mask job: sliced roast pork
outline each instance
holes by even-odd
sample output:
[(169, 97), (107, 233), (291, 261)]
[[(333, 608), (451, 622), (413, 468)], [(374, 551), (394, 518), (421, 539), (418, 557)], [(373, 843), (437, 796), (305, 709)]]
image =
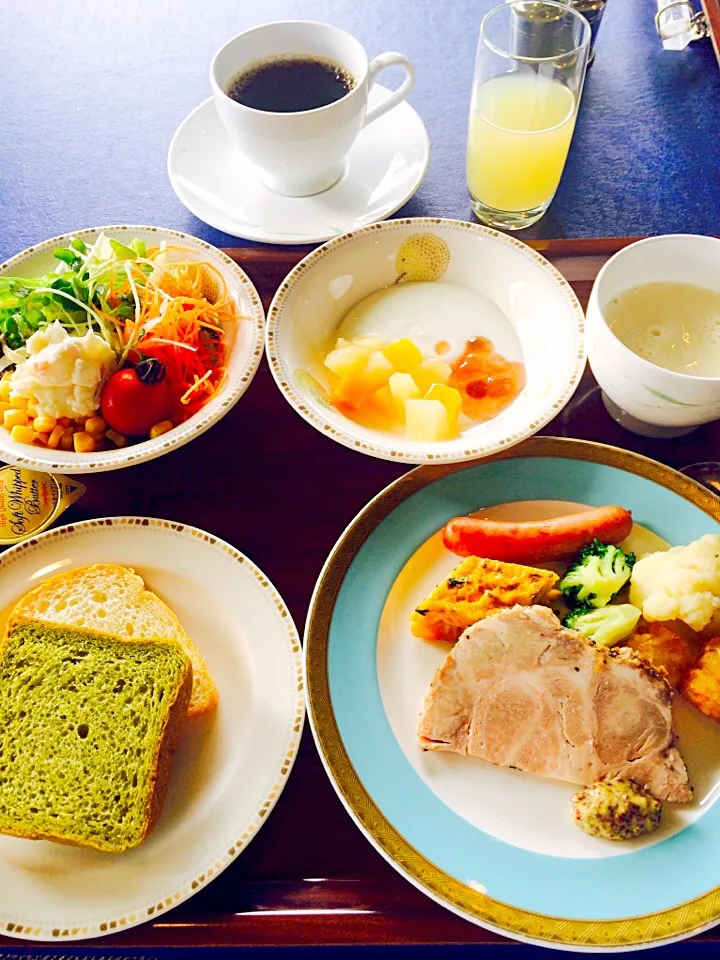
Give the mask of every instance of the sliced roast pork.
[(671, 709), (671, 690), (662, 675), (627, 651), (606, 650), (595, 646), (577, 632), (563, 628), (553, 612), (544, 606), (515, 607), (486, 618), (467, 629), (436, 673), (424, 705), (417, 733), (422, 748), (469, 755), (546, 777), (587, 785), (603, 777), (630, 779), (644, 787), (659, 800), (688, 801), (692, 796), (685, 764), (675, 744), (676, 736)]

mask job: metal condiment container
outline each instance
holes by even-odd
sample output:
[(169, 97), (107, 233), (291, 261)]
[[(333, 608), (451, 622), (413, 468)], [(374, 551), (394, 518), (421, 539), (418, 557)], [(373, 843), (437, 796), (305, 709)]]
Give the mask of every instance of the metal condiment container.
[[(523, 29), (523, 20), (532, 22), (540, 19), (546, 21), (556, 20), (558, 33), (565, 29), (560, 14), (547, 8), (532, 0), (528, 0), (518, 9), (517, 43), (516, 51), (528, 57), (541, 57), (545, 54), (537, 46), (537, 39), (529, 40), (530, 35), (529, 31)], [(607, 0), (557, 0), (568, 6), (572, 6), (588, 20), (591, 28), (591, 42), (588, 63), (592, 62), (595, 43)], [(544, 31), (544, 35), (550, 43), (554, 38), (549, 31)]]

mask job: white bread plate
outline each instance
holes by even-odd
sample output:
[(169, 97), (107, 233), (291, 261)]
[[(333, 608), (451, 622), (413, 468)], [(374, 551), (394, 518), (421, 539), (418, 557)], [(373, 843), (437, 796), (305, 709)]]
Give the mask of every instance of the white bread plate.
[(47, 577), (90, 564), (114, 563), (132, 568), (173, 611), (202, 654), (219, 691), (216, 711), (187, 719), (173, 761), (168, 794), (159, 821), (147, 839), (125, 854), (112, 854), (56, 843), (0, 836), (0, 936), (57, 943), (108, 935), (153, 920), (198, 892), (235, 860), (267, 821), (292, 769), (302, 733), (304, 706), (301, 644), (291, 617), (276, 588), (246, 556), (216, 536), (173, 521), (136, 517), (111, 517), (59, 527), (7, 550), (0, 558), (0, 635), (17, 600)]

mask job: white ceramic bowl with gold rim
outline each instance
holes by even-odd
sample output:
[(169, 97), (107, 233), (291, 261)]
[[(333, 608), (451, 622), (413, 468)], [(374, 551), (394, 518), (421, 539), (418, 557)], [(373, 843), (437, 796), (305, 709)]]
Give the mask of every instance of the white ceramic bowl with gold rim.
[[(329, 241), (302, 260), (282, 283), (272, 303), (266, 329), (266, 349), (272, 372), (285, 398), (306, 421), (341, 444), (379, 458), (410, 463), (463, 461), (491, 455), (534, 434), (557, 415), (575, 391), (585, 365), (583, 310), (569, 284), (547, 260), (519, 240), (473, 223), (442, 219), (412, 218), (377, 223)], [(398, 282), (425, 281), (434, 303), (450, 289), (437, 290), (446, 283), (485, 304), (507, 327), (500, 339), (515, 346), (516, 354), (495, 345), (509, 360), (522, 360), (526, 367), (527, 385), (511, 405), (492, 420), (467, 426), (456, 439), (432, 443), (412, 442), (399, 431), (391, 432), (360, 425), (342, 414), (329, 401), (323, 358), (333, 345), (342, 319), (356, 303), (373, 293)], [(463, 324), (455, 324), (456, 315), (432, 314), (431, 339), (452, 341), (455, 353), (468, 332), (467, 315)], [(486, 315), (480, 309), (477, 327), (470, 335), (496, 337), (484, 327)], [(409, 320), (404, 334), (414, 336), (417, 328)]]
[(189, 258), (208, 262), (220, 272), (244, 319), (238, 325), (227, 362), (228, 374), (225, 385), (219, 393), (187, 421), (160, 437), (139, 442), (118, 449), (82, 454), (14, 442), (8, 431), (0, 426), (0, 459), (4, 462), (43, 471), (67, 474), (114, 470), (150, 460), (181, 446), (203, 433), (229, 411), (244, 393), (256, 373), (263, 351), (264, 312), (259, 295), (244, 271), (220, 250), (188, 234), (158, 227), (133, 225), (112, 225), (73, 231), (47, 240), (25, 250), (0, 265), (0, 276), (34, 277), (51, 271), (59, 264), (52, 254), (57, 247), (66, 247), (74, 237), (92, 243), (102, 233), (127, 245), (136, 237), (151, 247), (163, 242), (187, 249)]

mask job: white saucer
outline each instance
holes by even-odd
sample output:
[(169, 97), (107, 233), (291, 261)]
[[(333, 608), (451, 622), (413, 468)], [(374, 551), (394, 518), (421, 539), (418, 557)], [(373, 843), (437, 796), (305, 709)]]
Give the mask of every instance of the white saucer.
[[(429, 140), (422, 119), (405, 101), (363, 130), (348, 156), (346, 173), (335, 185), (322, 193), (310, 197), (292, 198), (276, 194), (262, 185), (255, 170), (231, 144), (210, 97), (195, 109), (181, 124), (171, 142), (168, 155), (168, 171), (171, 184), (180, 201), (196, 216), (208, 224), (230, 235), (257, 241), (279, 244), (300, 244), (321, 242), (348, 231), (384, 219), (396, 211), (413, 196), (423, 179), (429, 161)], [(389, 96), (390, 91), (376, 83), (368, 99), (371, 106)]]

